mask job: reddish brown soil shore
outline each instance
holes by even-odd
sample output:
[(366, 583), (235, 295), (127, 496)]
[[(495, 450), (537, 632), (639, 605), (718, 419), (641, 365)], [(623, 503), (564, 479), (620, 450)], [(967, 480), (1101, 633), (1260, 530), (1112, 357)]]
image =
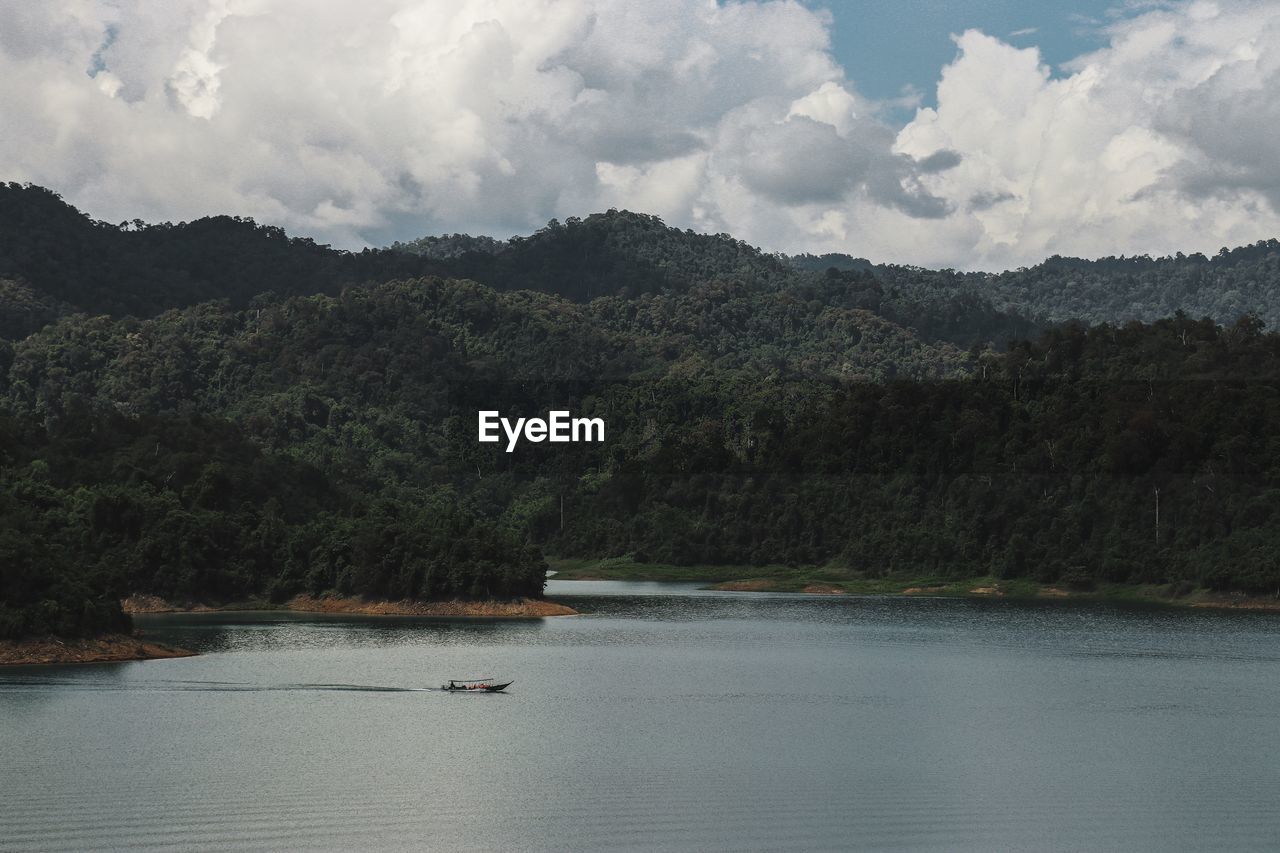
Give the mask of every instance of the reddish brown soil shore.
[[(300, 612), (345, 613), (368, 615), (404, 615), (438, 617), (469, 617), (526, 619), (577, 614), (572, 608), (547, 600), (526, 598), (509, 601), (392, 601), (330, 596), (318, 597), (299, 595), (277, 608)], [(134, 595), (122, 601), (123, 609), (130, 614), (173, 612), (204, 612), (222, 609), (250, 609), (243, 603), (217, 608), (201, 604), (190, 606), (179, 606), (158, 597)]]
[(157, 596), (136, 594), (121, 600), (121, 606), (125, 613), (133, 615), (140, 614), (181, 612), (210, 612), (218, 609), (201, 604), (187, 606), (177, 605)]
[(773, 581), (768, 579), (750, 579), (746, 580), (740, 580), (723, 582), (713, 585), (712, 589), (727, 591), (744, 591), (748, 592), (761, 591), (770, 591), (776, 588), (777, 584)]
[(1280, 611), (1280, 600), (1274, 598), (1217, 596), (1193, 602), (1189, 606), (1204, 608), (1233, 609), (1269, 611)]
[(547, 600), (526, 598), (509, 601), (403, 601), (366, 600), (358, 598), (324, 597), (318, 598), (299, 594), (284, 605), (291, 610), (310, 612), (456, 617), (512, 618), (538, 618), (555, 616), (576, 615), (577, 611), (564, 605)]
[(17, 641), (0, 641), (0, 666), (46, 664), (87, 663), (173, 658), (191, 656), (196, 653), (122, 634), (109, 634), (90, 639), (60, 639), (53, 637), (40, 637)]

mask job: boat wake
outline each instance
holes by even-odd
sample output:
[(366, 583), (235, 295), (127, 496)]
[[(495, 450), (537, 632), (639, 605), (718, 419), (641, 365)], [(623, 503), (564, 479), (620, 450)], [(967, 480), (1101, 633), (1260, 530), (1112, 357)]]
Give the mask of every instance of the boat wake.
[(259, 684), (240, 682), (176, 680), (151, 680), (120, 683), (88, 682), (76, 679), (51, 677), (43, 678), (0, 679), (0, 690), (36, 690), (49, 687), (66, 688), (94, 691), (163, 692), (296, 692), (309, 691), (332, 692), (378, 692), (383, 693), (446, 692), (437, 687), (415, 687), (334, 683), (305, 683)]

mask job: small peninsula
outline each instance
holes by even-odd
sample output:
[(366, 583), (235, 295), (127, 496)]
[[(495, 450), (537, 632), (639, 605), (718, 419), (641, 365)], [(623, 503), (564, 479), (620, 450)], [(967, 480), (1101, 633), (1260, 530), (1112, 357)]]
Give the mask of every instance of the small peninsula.
[(97, 663), (163, 659), (194, 656), (195, 652), (166, 645), (135, 636), (123, 634), (107, 634), (93, 638), (60, 638), (48, 636), (14, 640), (0, 640), (0, 666)]
[(578, 614), (572, 608), (550, 600), (525, 597), (508, 600), (387, 600), (335, 595), (319, 596), (300, 594), (281, 604), (260, 600), (248, 600), (213, 606), (204, 603), (177, 604), (155, 596), (135, 595), (122, 601), (122, 609), (129, 614), (264, 610), (363, 615), (414, 616), (441, 618), (534, 619)]

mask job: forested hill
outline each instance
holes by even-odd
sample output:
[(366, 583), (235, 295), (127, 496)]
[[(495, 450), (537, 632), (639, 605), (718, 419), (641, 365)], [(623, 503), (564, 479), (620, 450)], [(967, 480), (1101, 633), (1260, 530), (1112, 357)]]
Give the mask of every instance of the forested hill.
[(783, 260), (725, 235), (705, 235), (668, 227), (655, 217), (618, 210), (549, 224), (530, 236), (506, 240), (460, 235), (427, 238), (381, 250), (342, 252), (245, 219), (220, 216), (180, 224), (106, 223), (92, 221), (50, 191), (37, 187), (0, 183), (0, 338), (19, 339), (61, 316), (76, 313), (145, 317), (207, 301), (226, 300), (234, 307), (246, 307), (255, 296), (268, 291), (280, 296), (340, 293), (343, 288), (430, 275), (474, 280), (500, 291), (533, 290), (583, 302), (602, 297), (681, 296), (707, 285), (728, 285), (759, 294), (793, 292), (793, 299), (819, 299), (877, 314), (928, 341), (946, 341), (964, 346), (1028, 333), (1033, 327), (1013, 311), (1000, 311), (978, 293), (937, 286), (933, 281), (887, 282), (865, 271), (828, 276), (826, 270), (800, 272)]
[(144, 317), (206, 301), (226, 299), (235, 307), (246, 307), (254, 296), (269, 291), (281, 296), (339, 293), (344, 287), (431, 275), (474, 280), (498, 290), (535, 290), (576, 300), (682, 293), (697, 285), (725, 281), (763, 292), (805, 287), (823, 289), (823, 278), (836, 278), (861, 291), (859, 306), (925, 338), (966, 346), (1033, 334), (1042, 324), (1077, 319), (1090, 323), (1159, 319), (1177, 311), (1227, 324), (1250, 312), (1272, 327), (1280, 326), (1280, 242), (1270, 240), (1208, 256), (1106, 258), (1094, 261), (1055, 257), (1033, 267), (991, 275), (881, 264), (845, 255), (771, 255), (727, 235), (706, 235), (668, 227), (659, 218), (621, 210), (552, 222), (532, 235), (507, 239), (453, 234), (352, 253), (288, 236), (280, 229), (237, 217), (217, 216), (180, 224), (108, 223), (93, 221), (47, 189), (0, 182), (0, 337), (20, 338), (62, 315), (75, 312)]
[(268, 289), (282, 295), (335, 293), (347, 284), (422, 274), (425, 265), (413, 257), (391, 251), (340, 252), (301, 238), (289, 238), (280, 228), (258, 225), (249, 220), (221, 215), (180, 224), (108, 223), (93, 221), (47, 189), (0, 182), (0, 335), (21, 336), (60, 314), (79, 312), (95, 314), (150, 316), (168, 309), (223, 298), (242, 308), (254, 296)]
[(394, 244), (391, 248), (444, 260), (448, 275), (476, 280), (500, 290), (531, 289), (582, 301), (605, 295), (633, 296), (660, 291), (682, 290), (696, 283), (723, 280), (739, 282), (758, 289), (777, 289), (792, 281), (791, 271), (783, 260), (724, 234), (708, 235), (668, 227), (656, 216), (613, 210), (581, 219), (572, 216), (563, 223), (555, 220), (529, 237), (515, 237), (503, 242), (489, 240), (466, 251), (441, 255), (458, 243), (475, 245), (476, 239), (461, 235)]
[(281, 296), (336, 293), (346, 286), (431, 275), (473, 279), (499, 290), (534, 290), (584, 301), (601, 296), (681, 291), (697, 283), (727, 279), (759, 288), (779, 288), (790, 282), (789, 270), (779, 259), (725, 235), (703, 235), (666, 227), (655, 217), (619, 210), (550, 224), (532, 235), (505, 240), (457, 235), (353, 253), (288, 236), (280, 229), (237, 217), (216, 216), (179, 224), (128, 222), (117, 225), (92, 220), (45, 188), (0, 183), (0, 335), (20, 337), (61, 314), (76, 312), (143, 317), (205, 301), (224, 299), (240, 308), (266, 290)]
[(761, 289), (794, 287), (824, 277), (863, 282), (867, 308), (928, 338), (946, 340), (963, 345), (1030, 334), (1043, 325), (1076, 319), (1087, 323), (1151, 321), (1180, 312), (1229, 324), (1246, 314), (1257, 315), (1271, 328), (1280, 327), (1280, 240), (1268, 240), (1207, 256), (1197, 253), (1157, 258), (1142, 256), (1088, 260), (1055, 256), (1032, 267), (998, 273), (964, 273), (874, 262), (845, 254), (770, 255), (723, 234), (710, 236), (669, 228), (655, 217), (621, 210), (555, 222), (528, 237), (506, 240), (455, 234), (394, 244), (393, 249), (444, 262), (433, 272), (476, 280), (499, 289), (534, 289), (583, 301), (607, 294), (627, 296), (682, 289), (701, 281), (732, 280)]
[[(215, 218), (174, 227), (94, 224), (43, 189), (3, 188), (0, 292), (0, 502), (0, 636), (88, 633), (122, 625), (118, 597), (133, 592), (201, 602), (333, 592), (386, 598), (501, 597), (541, 594), (546, 552), (679, 563), (828, 565), (862, 577), (921, 572), (954, 577), (986, 573), (1087, 586), (1103, 580), (1267, 593), (1280, 589), (1280, 448), (1271, 432), (1280, 415), (1280, 340), (1252, 314), (1220, 324), (1177, 310), (1157, 322), (1039, 327), (987, 297), (1021, 276), (1127, 276), (1156, 285), (1194, 267), (1205, 274), (1185, 299), (1207, 298), (1214, 276), (1256, 275), (1257, 295), (1274, 286), (1275, 247), (1265, 244), (1215, 259), (1079, 263), (1060, 260), (1004, 278), (857, 263), (804, 270), (731, 239), (669, 229), (655, 218), (618, 211), (553, 225), (511, 242), (454, 235), (374, 252), (346, 254), (242, 220)], [(604, 444), (527, 444), (512, 452), (476, 441), (476, 410), (493, 408), (515, 418), (561, 408), (608, 423)]]
[[(1280, 416), (1280, 340), (1248, 317), (1228, 328), (1180, 316), (1148, 326), (1063, 327), (999, 353), (925, 344), (869, 314), (779, 298), (772, 303), (714, 284), (677, 297), (595, 300), (589, 306), (530, 292), (499, 293), (474, 283), (428, 279), (349, 289), (339, 296), (263, 298), (247, 311), (209, 303), (143, 320), (68, 316), (0, 352), (0, 616), (0, 634), (89, 632), (120, 624), (117, 596), (140, 591), (193, 602), (330, 592), (388, 597), (537, 595), (545, 567), (539, 553), (705, 564), (823, 564), (865, 577), (907, 572), (964, 578), (984, 573), (1085, 586), (1103, 580), (1269, 593), (1280, 587), (1280, 453), (1270, 429)], [(513, 416), (543, 414), (553, 406), (607, 421), (604, 444), (520, 446), (514, 453), (475, 441), (475, 411), (491, 407)]]
[(978, 298), (998, 313), (1029, 318), (1044, 324), (1078, 320), (1088, 323), (1150, 321), (1181, 311), (1191, 317), (1207, 317), (1228, 325), (1245, 314), (1257, 315), (1270, 327), (1280, 326), (1280, 241), (1272, 239), (1207, 256), (1197, 254), (1162, 257), (1111, 257), (1093, 260), (1055, 256), (1035, 266), (999, 273), (968, 273), (875, 263), (841, 254), (792, 256), (786, 260), (797, 272), (863, 271), (872, 275), (883, 286), (901, 292), (928, 294), (933, 304), (943, 303), (945, 294)]
[(1280, 241), (1272, 239), (1229, 250), (1224, 248), (1212, 257), (1196, 254), (1156, 258), (1142, 256), (1086, 260), (1056, 256), (1030, 268), (989, 276), (967, 276), (966, 285), (988, 296), (997, 305), (1050, 323), (1076, 319), (1091, 323), (1135, 320), (1150, 321), (1181, 311), (1192, 317), (1208, 317), (1220, 323), (1231, 323), (1244, 314), (1256, 314), (1271, 328), (1280, 327)]

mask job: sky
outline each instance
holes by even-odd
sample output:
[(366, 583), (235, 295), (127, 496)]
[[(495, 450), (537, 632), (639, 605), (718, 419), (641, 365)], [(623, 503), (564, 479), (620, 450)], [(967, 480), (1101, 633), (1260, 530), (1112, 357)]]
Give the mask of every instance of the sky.
[(1104, 25), (1123, 14), (1126, 7), (1116, 0), (1083, 0), (1079, 2), (1054, 2), (1047, 0), (862, 0), (804, 0), (809, 9), (830, 11), (832, 52), (844, 70), (866, 96), (883, 101), (915, 94), (927, 106), (935, 106), (934, 93), (939, 70), (954, 58), (956, 48), (952, 35), (977, 28), (1019, 47), (1037, 46), (1044, 61), (1053, 67), (1106, 44)]
[(669, 225), (737, 236), (770, 251), (844, 252), (885, 262), (994, 271), (1033, 264), (1052, 254), (1085, 256), (1208, 252), (1280, 234), (1280, 3), (1249, 0), (1014, 2), (1007, 0), (763, 0), (364, 0), (360, 4), (283, 0), (0, 0), (0, 178), (49, 186), (96, 219), (174, 221), (221, 213), (245, 215), (339, 247), (355, 248), (439, 233), (527, 234), (549, 221), (619, 207), (660, 215)]

